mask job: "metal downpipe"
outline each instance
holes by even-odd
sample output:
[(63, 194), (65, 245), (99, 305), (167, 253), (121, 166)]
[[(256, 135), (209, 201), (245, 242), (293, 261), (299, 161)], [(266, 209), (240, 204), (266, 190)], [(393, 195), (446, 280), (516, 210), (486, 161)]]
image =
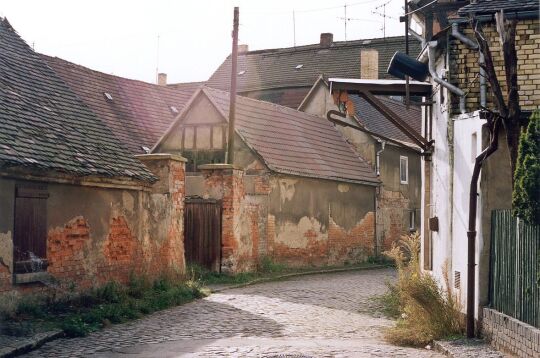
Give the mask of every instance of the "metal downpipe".
[(437, 83), (446, 88), (451, 92), (455, 94), (460, 97), (460, 111), (462, 114), (465, 113), (465, 95), (464, 91), (457, 87), (445, 81), (439, 77), (436, 72), (434, 63), (435, 59), (435, 49), (437, 45), (437, 41), (429, 41), (428, 44), (428, 66), (430, 74), (433, 80)]

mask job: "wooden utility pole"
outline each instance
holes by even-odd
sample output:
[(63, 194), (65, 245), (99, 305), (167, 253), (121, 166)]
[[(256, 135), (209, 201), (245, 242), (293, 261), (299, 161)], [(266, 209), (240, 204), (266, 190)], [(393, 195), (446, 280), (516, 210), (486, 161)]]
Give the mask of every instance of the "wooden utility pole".
[(230, 96), (229, 120), (228, 133), (227, 159), (226, 160), (228, 164), (234, 164), (234, 149), (235, 127), (235, 104), (236, 100), (237, 78), (237, 68), (238, 46), (238, 38), (239, 16), (239, 8), (235, 6), (234, 10), (233, 31), (232, 35), (233, 39), (232, 43), (231, 66)]

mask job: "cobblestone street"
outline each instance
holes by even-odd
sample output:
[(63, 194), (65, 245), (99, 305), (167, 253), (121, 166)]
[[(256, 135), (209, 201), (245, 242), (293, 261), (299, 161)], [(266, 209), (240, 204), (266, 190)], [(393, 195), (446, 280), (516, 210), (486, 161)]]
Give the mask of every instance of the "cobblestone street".
[(385, 281), (394, 279), (394, 272), (391, 268), (297, 277), (285, 281), (265, 283), (238, 289), (227, 290), (189, 304), (160, 312), (136, 321), (111, 327), (82, 338), (56, 340), (27, 355), (27, 357), (211, 357), (220, 356), (265, 357), (289, 355), (300, 357), (440, 357), (437, 353), (426, 350), (397, 347), (387, 344), (382, 338), (383, 329), (392, 325), (392, 321), (385, 318), (378, 312), (377, 306), (372, 297), (385, 292)]

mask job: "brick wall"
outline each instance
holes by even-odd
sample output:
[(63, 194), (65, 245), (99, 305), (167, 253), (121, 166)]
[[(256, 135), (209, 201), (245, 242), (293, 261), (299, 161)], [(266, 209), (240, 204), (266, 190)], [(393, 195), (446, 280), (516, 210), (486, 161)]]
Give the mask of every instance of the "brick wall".
[(492, 309), (483, 308), (482, 333), (487, 340), (497, 349), (501, 351), (510, 353), (519, 357), (540, 357), (540, 329), (539, 329)]
[[(540, 107), (540, 24), (538, 19), (518, 21), (516, 37), (516, 47), (518, 58), (518, 81), (521, 106), (523, 110), (532, 110)], [(478, 60), (478, 50), (469, 49), (462, 43), (455, 39), (451, 38), (450, 47), (450, 82), (467, 92), (466, 103), (467, 112), (472, 112), (479, 109), (479, 84), (478, 77), (479, 71)], [(499, 81), (503, 89), (503, 94), (506, 94), (506, 83), (504, 71), (504, 65), (499, 37), (494, 24), (484, 24), (483, 30), (485, 35), (488, 39)], [(474, 39), (473, 32), (469, 25), (462, 25), (461, 30), (467, 37)], [(494, 108), (492, 96), (488, 84), (487, 99), (487, 108)], [(459, 113), (458, 99), (453, 96), (452, 101), (453, 113)]]
[[(184, 181), (184, 159), (167, 155), (149, 156), (141, 159), (161, 179), (152, 186), (144, 188), (96, 188), (56, 185), (50, 191), (51, 208), (58, 212), (49, 212), (47, 216), (49, 229), (46, 243), (47, 273), (61, 286), (72, 286), (77, 290), (82, 290), (111, 281), (126, 283), (132, 275), (144, 275), (153, 278), (172, 272), (183, 273), (185, 269), (183, 237)], [(42, 283), (38, 281), (24, 284), (12, 284), (13, 275), (8, 266), (0, 261), (0, 291), (17, 290), (23, 292), (33, 292), (42, 288)], [(60, 225), (50, 222), (64, 216), (72, 217)]]
[(404, 196), (400, 191), (390, 191), (380, 187), (380, 193), (377, 199), (377, 225), (379, 245), (380, 252), (391, 249), (392, 243), (400, 239), (402, 235), (407, 235), (409, 232), (405, 230), (410, 210), (410, 200)]

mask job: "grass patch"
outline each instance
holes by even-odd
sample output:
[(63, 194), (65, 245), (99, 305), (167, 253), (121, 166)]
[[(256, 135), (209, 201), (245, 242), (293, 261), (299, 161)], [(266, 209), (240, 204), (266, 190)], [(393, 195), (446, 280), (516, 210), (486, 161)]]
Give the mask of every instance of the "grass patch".
[(71, 295), (58, 298), (52, 294), (37, 296), (22, 296), (18, 302), (16, 309), (3, 312), (3, 319), (10, 323), (15, 328), (30, 323), (36, 326), (45, 326), (49, 328), (60, 328), (70, 337), (84, 336), (93, 331), (109, 325), (139, 318), (146, 314), (174, 306), (183, 304), (205, 296), (206, 292), (197, 281), (166, 277), (153, 281), (139, 277), (133, 277), (127, 285), (121, 285), (115, 282), (110, 282), (77, 295)]
[(263, 257), (260, 261), (255, 271), (246, 272), (234, 274), (220, 273), (212, 272), (206, 269), (196, 265), (190, 265), (188, 270), (193, 280), (199, 281), (203, 285), (234, 285), (247, 283), (259, 279), (276, 279), (281, 276), (289, 274), (317, 272), (316, 271), (349, 268), (367, 268), (380, 266), (381, 264), (390, 265), (390, 261), (387, 259), (371, 260), (367, 262), (350, 264), (343, 266), (304, 267), (291, 267), (284, 264), (275, 262), (269, 257)]
[(389, 257), (395, 261), (398, 271), (398, 282), (394, 285), (390, 284), (388, 293), (380, 298), (386, 313), (391, 316), (398, 318), (396, 325), (387, 332), (386, 336), (387, 340), (394, 344), (410, 346), (424, 346), (434, 340), (463, 334), (463, 324), (460, 314), (461, 308), (459, 299), (453, 292), (448, 279), (448, 275), (445, 269), (445, 287), (441, 287), (431, 274), (421, 271), (419, 258), (420, 248), (420, 236), (416, 233), (401, 240), (385, 253)]

